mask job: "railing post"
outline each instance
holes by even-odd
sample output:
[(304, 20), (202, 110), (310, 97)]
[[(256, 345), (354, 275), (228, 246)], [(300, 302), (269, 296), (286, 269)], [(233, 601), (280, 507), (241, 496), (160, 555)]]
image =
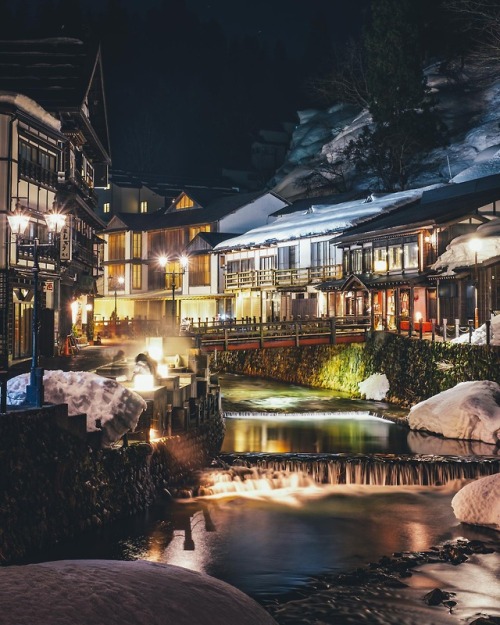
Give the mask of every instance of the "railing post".
[(336, 344), (336, 318), (334, 318), (336, 317), (330, 318), (330, 344)]
[(260, 348), (262, 349), (264, 346), (264, 325), (261, 319), (260, 326)]
[(225, 351), (228, 351), (228, 329), (226, 328), (224, 328), (224, 347)]
[(419, 339), (422, 340), (423, 338), (423, 321), (424, 320), (420, 319), (419, 324)]
[(458, 338), (460, 335), (460, 331), (459, 324), (460, 320), (459, 319), (455, 319), (455, 338)]
[(436, 334), (436, 321), (435, 319), (431, 319), (431, 324), (432, 342), (435, 342)]
[(492, 320), (488, 319), (485, 321), (486, 333), (486, 345), (490, 345), (491, 337), (491, 321)]
[(443, 318), (443, 342), (447, 343), (447, 318)]
[(299, 334), (299, 323), (297, 322), (295, 322), (295, 346), (298, 347), (299, 347), (300, 343)]
[(473, 343), (472, 342), (472, 336), (474, 329), (474, 319), (470, 319), (468, 320), (469, 330), (469, 344)]

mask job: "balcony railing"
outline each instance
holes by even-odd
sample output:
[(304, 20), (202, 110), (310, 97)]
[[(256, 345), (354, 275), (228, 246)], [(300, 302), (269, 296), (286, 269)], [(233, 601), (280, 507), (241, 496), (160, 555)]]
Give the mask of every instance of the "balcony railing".
[(44, 168), (40, 165), (24, 159), (19, 159), (19, 172), (22, 177), (27, 178), (41, 184), (54, 188), (57, 186), (57, 173), (53, 171)]
[(331, 265), (329, 266), (323, 266), (304, 268), (282, 269), (272, 269), (254, 270), (226, 273), (225, 278), (225, 289), (229, 291), (245, 288), (266, 287), (266, 286), (273, 287), (303, 286), (321, 282), (325, 280), (340, 279), (342, 276), (342, 269), (341, 265)]

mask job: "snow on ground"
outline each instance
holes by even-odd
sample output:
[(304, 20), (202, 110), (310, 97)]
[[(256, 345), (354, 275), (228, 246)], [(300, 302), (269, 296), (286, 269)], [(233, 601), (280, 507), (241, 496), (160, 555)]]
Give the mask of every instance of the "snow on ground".
[[(102, 445), (109, 445), (120, 439), (124, 433), (135, 428), (140, 416), (147, 406), (146, 402), (139, 395), (113, 380), (88, 372), (76, 371), (64, 372), (60, 370), (45, 370), (43, 379), (44, 387), (44, 398), (46, 402), (56, 404), (68, 403), (68, 415), (73, 415), (85, 413), (87, 417), (87, 432), (97, 431), (96, 420), (100, 419), (103, 433), (102, 440)], [(26, 399), (26, 387), (29, 383), (30, 373), (25, 373), (8, 380), (7, 389), (7, 404), (12, 405), (22, 405)]]
[(411, 429), (429, 431), (454, 439), (480, 440), (487, 443), (497, 444), (500, 440), (500, 385), (491, 381), (469, 381), (460, 383), (454, 387), (438, 394), (413, 406), (408, 414), (408, 423)]
[[(477, 345), (482, 345), (486, 344), (487, 335), (486, 324), (483, 325), (475, 329), (469, 337), (469, 333), (465, 333), (451, 340), (454, 343), (469, 343)], [(490, 345), (500, 345), (500, 315), (496, 315), (491, 318), (490, 333)]]
[(496, 474), (478, 479), (466, 485), (456, 494), (452, 500), (452, 507), (455, 515), (458, 520), (465, 523), (490, 527), (500, 532), (500, 474)]
[(122, 625), (267, 625), (276, 625), (274, 619), (253, 600), (237, 589), (212, 577), (176, 566), (143, 561), (82, 560), (53, 562), (0, 568), (0, 625), (28, 624), (33, 625), (87, 625), (91, 624)]
[(386, 375), (384, 374), (377, 373), (372, 375), (358, 384), (360, 394), (368, 400), (373, 400), (380, 401), (384, 400), (389, 390), (389, 383)]

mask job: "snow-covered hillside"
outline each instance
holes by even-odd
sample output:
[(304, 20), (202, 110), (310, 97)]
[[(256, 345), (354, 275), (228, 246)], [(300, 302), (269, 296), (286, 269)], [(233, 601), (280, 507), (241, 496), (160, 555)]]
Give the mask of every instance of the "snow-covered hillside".
[[(422, 171), (409, 185), (414, 188), (452, 181), (459, 182), (500, 172), (500, 78), (486, 82), (474, 66), (466, 65), (464, 70), (450, 70), (444, 73), (437, 62), (426, 70), (428, 86), (437, 98), (441, 118), (448, 128), (450, 139), (447, 146), (422, 155)], [(293, 134), (289, 150), (284, 164), (276, 173), (271, 183), (273, 190), (291, 201), (304, 195), (304, 191), (296, 181), (314, 169), (314, 165), (322, 158), (335, 160), (349, 141), (356, 138), (363, 127), (372, 121), (369, 113), (348, 105), (337, 104), (326, 110), (307, 110), (298, 112), (299, 121)], [(366, 192), (376, 189), (376, 181), (356, 176), (354, 172), (350, 170), (345, 172), (353, 189)]]

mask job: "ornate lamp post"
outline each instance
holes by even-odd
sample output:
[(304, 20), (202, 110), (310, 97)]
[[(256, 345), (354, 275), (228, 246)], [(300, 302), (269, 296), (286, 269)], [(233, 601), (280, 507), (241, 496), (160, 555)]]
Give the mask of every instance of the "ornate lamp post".
[(16, 257), (19, 252), (27, 252), (32, 258), (33, 287), (34, 293), (32, 323), (32, 354), (30, 374), (30, 382), (26, 390), (26, 404), (41, 408), (44, 401), (43, 370), (39, 365), (39, 328), (40, 307), (39, 276), (40, 269), (39, 264), (40, 254), (52, 257), (57, 261), (59, 250), (59, 235), (66, 222), (66, 216), (54, 210), (43, 215), (47, 224), (49, 235), (49, 243), (40, 243), (38, 238), (28, 239), (23, 238), (25, 232), (30, 220), (29, 215), (20, 210), (20, 206), (16, 206), (16, 211), (7, 216), (11, 232), (14, 236), (16, 249)]
[(468, 241), (468, 245), (470, 249), (474, 252), (474, 327), (477, 328), (479, 324), (478, 295), (478, 289), (479, 285), (478, 274), (478, 253), (482, 247), (482, 243), (481, 239), (477, 238), (473, 238)]
[[(185, 273), (188, 265), (188, 258), (184, 256), (180, 257), (178, 261), (180, 267), (180, 271), (167, 271), (167, 266), (169, 262), (169, 258), (166, 256), (159, 256), (158, 261), (159, 265), (163, 268), (165, 277), (165, 287), (167, 283), (167, 275), (171, 275), (171, 282), (170, 284), (172, 292), (172, 322), (174, 333), (177, 326), (177, 319), (175, 295), (176, 290), (178, 286), (182, 286), (182, 277)], [(177, 276), (181, 277), (180, 285), (176, 285), (176, 278)]]

